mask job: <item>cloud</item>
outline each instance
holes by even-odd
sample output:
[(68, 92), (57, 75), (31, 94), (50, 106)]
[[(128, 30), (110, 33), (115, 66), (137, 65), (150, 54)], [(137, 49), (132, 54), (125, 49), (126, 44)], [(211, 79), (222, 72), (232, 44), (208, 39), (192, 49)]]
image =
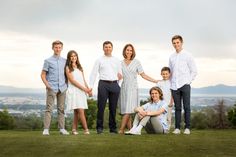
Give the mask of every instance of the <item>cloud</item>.
[(60, 0), (56, 2), (52, 0), (47, 1), (35, 0), (30, 1), (26, 0), (20, 1), (13, 0), (1, 2), (0, 9), (0, 16), (1, 20), (0, 25), (1, 30), (5, 30), (19, 32), (26, 34), (40, 35), (46, 38), (60, 39), (75, 42), (93, 42), (106, 40), (139, 42), (157, 44), (161, 43), (167, 46), (171, 44), (170, 39), (175, 34), (182, 34), (186, 43), (186, 47), (197, 57), (221, 57), (225, 58), (236, 57), (236, 54), (232, 46), (235, 42), (236, 31), (234, 31), (236, 24), (235, 18), (232, 16), (236, 14), (234, 7), (236, 2), (232, 0), (221, 1), (219, 0), (215, 1), (211, 0), (206, 2), (202, 0), (194, 1), (180, 0), (182, 1), (157, 1), (153, 0), (147, 1), (127, 1), (123, 0), (117, 1), (104, 0), (102, 2), (98, 0), (86, 1), (80, 1), (72, 0), (66, 1)]
[[(171, 43), (171, 37), (176, 34), (181, 34), (184, 38), (184, 48), (192, 53), (199, 62), (201, 69), (206, 71), (212, 68), (216, 68), (215, 72), (228, 69), (231, 73), (234, 69), (227, 65), (227, 61), (232, 60), (229, 63), (235, 62), (236, 54), (236, 30), (235, 32), (236, 21), (234, 16), (236, 13), (235, 7), (236, 1), (232, 0), (211, 0), (207, 1), (201, 0), (190, 1), (186, 0), (173, 1), (151, 0), (147, 1), (139, 0), (102, 0), (67, 0), (59, 0), (55, 1), (51, 0), (9, 0), (0, 2), (0, 49), (1, 67), (5, 64), (22, 67), (30, 65), (34, 63), (41, 66), (45, 58), (51, 56), (51, 41), (59, 39), (65, 43), (63, 54), (64, 58), (67, 52), (71, 49), (78, 51), (81, 56), (81, 62), (88, 67), (87, 74), (93, 66), (86, 63), (87, 60), (94, 61), (102, 52), (101, 45), (104, 40), (111, 40), (114, 44), (114, 55), (122, 58), (121, 54), (123, 47), (126, 43), (131, 43), (135, 46), (137, 53), (137, 58), (140, 58), (145, 70), (157, 77), (159, 76), (159, 70), (163, 65), (167, 65), (169, 56), (173, 50)], [(42, 67), (39, 67), (37, 72), (39, 73)], [(222, 66), (213, 66), (212, 63)], [(205, 72), (202, 76), (207, 76)]]

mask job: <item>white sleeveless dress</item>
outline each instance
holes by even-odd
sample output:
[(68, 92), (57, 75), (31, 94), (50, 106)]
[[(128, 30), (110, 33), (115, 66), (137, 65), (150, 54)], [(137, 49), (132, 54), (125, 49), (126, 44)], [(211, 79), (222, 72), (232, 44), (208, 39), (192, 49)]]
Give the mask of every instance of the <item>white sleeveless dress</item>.
[[(69, 80), (68, 81), (68, 87), (66, 95), (66, 110), (81, 109), (88, 109), (87, 100), (87, 98), (86, 93), (72, 84), (71, 84)], [(74, 69), (74, 71), (72, 73), (74, 79), (80, 84), (84, 86), (86, 86), (85, 85), (82, 73), (79, 69)]]

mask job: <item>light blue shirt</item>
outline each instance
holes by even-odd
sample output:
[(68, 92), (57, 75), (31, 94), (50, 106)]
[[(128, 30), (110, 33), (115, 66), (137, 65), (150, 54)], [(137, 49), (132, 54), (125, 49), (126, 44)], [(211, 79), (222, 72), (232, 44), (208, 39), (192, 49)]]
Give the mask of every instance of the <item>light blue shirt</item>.
[(159, 119), (162, 125), (164, 130), (168, 130), (167, 117), (168, 108), (168, 104), (163, 100), (161, 100), (156, 103), (150, 103), (152, 102), (147, 103), (141, 107), (146, 111), (157, 111), (161, 109), (162, 107), (165, 111), (157, 117), (159, 118)]
[(54, 92), (64, 92), (67, 88), (66, 80), (65, 75), (65, 70), (66, 59), (62, 58), (63, 57), (58, 57), (54, 55), (44, 61), (43, 70), (46, 71), (46, 78), (50, 86)]

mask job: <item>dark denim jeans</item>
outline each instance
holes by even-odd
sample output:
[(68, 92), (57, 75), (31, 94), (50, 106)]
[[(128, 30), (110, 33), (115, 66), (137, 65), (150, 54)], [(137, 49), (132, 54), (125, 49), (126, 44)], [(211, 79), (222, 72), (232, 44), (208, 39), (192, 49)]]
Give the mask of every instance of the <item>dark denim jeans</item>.
[(113, 82), (103, 81), (100, 80), (99, 82), (98, 89), (98, 96), (97, 105), (98, 109), (97, 114), (97, 124), (96, 128), (98, 132), (103, 130), (104, 112), (107, 101), (108, 98), (109, 102), (109, 124), (110, 132), (116, 132), (116, 112), (117, 104), (119, 96), (120, 88), (117, 82)]
[(187, 84), (176, 90), (171, 90), (174, 101), (175, 107), (175, 128), (181, 129), (180, 128), (181, 118), (182, 104), (183, 102), (184, 112), (185, 124), (185, 128), (191, 129), (190, 128), (190, 119), (191, 113), (190, 102), (191, 88), (189, 84)]

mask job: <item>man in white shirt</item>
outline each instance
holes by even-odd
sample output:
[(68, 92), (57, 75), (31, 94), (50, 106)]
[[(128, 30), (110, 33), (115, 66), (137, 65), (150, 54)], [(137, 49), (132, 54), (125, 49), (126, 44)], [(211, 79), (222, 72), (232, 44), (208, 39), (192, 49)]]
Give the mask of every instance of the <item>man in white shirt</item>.
[(193, 58), (187, 51), (183, 50), (182, 45), (183, 47), (183, 39), (180, 35), (175, 35), (172, 39), (172, 44), (175, 49), (175, 53), (172, 54), (169, 59), (169, 66), (171, 70), (172, 74), (171, 75), (171, 90), (174, 101), (175, 107), (175, 129), (173, 133), (176, 134), (180, 134), (181, 113), (182, 107), (182, 103), (183, 101), (184, 113), (185, 123), (185, 127), (184, 134), (190, 134), (190, 117), (191, 113), (190, 104), (190, 95), (191, 89), (190, 85), (191, 83), (195, 78), (197, 74), (197, 70), (195, 62)]
[(122, 79), (122, 77), (121, 72), (122, 74), (121, 68), (120, 61), (116, 58), (112, 56), (113, 44), (109, 41), (104, 41), (103, 46), (104, 56), (103, 56), (96, 60), (92, 71), (90, 77), (90, 81), (89, 83), (91, 88), (93, 87), (98, 73), (99, 73), (98, 95), (97, 96), (97, 105), (98, 109), (97, 114), (97, 127), (96, 125), (97, 133), (99, 134), (103, 133), (103, 126), (104, 112), (107, 100), (108, 98), (109, 102), (109, 123), (110, 133), (117, 133), (116, 120), (116, 113), (117, 103), (119, 96), (120, 91), (120, 87), (118, 84), (118, 80)]

